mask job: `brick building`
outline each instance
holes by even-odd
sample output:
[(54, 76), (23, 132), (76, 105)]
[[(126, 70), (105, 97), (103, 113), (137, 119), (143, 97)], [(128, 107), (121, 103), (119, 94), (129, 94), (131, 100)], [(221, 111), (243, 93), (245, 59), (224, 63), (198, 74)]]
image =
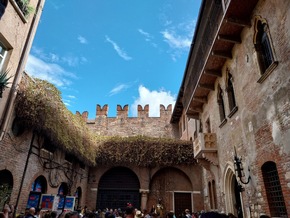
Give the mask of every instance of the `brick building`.
[[(86, 205), (90, 208), (119, 207), (129, 201), (141, 209), (158, 205), (160, 199), (165, 211), (173, 210), (178, 214), (186, 208), (196, 211), (205, 210), (216, 210), (234, 214), (240, 217), (259, 217), (262, 213), (277, 217), (286, 217), (290, 213), (289, 134), (290, 117), (289, 112), (290, 62), (288, 58), (290, 51), (289, 37), (290, 15), (290, 1), (260, 0), (203, 0), (184, 75), (176, 103), (172, 112), (170, 107), (160, 106), (160, 117), (149, 117), (149, 106), (138, 106), (138, 117), (128, 117), (128, 106), (117, 106), (117, 117), (107, 117), (109, 107), (97, 105), (95, 119), (89, 120), (87, 111), (81, 114), (77, 112), (96, 136), (104, 136), (109, 138), (122, 137), (121, 141), (104, 143), (102, 152), (96, 154), (96, 165), (92, 164), (65, 147), (56, 147), (45, 136), (23, 128), (16, 120), (11, 106), (14, 100), (9, 103), (8, 112), (3, 108), (1, 124), (2, 128), (0, 168), (0, 185), (9, 184), (12, 192), (10, 203), (18, 205), (19, 210), (25, 209), (30, 190), (51, 194), (76, 195), (78, 207)], [(191, 149), (185, 145), (171, 144), (176, 151), (172, 158), (181, 157), (180, 161), (148, 164), (148, 159), (168, 155), (164, 145), (159, 141), (164, 138), (181, 139), (192, 141)], [(1, 46), (14, 49), (13, 42), (8, 43), (9, 29), (1, 27), (17, 15), (10, 0), (5, 12), (0, 22), (0, 33)], [(147, 149), (146, 154), (130, 141), (130, 137), (142, 137), (133, 139), (146, 145), (146, 141), (150, 141), (153, 150)], [(122, 156), (124, 152), (119, 145), (131, 144), (136, 150), (132, 150), (132, 155)], [(242, 156), (243, 169), (241, 174), (235, 172), (234, 157), (238, 164)], [(192, 156), (192, 160), (184, 159), (179, 154), (184, 146)], [(5, 63), (13, 62), (18, 63), (20, 56), (12, 58), (16, 52), (11, 53), (6, 49), (11, 56)], [(12, 63), (13, 69), (22, 72), (22, 61), (19, 66)], [(108, 156), (106, 149), (116, 151), (115, 156)], [(138, 162), (143, 154), (147, 157), (143, 164)], [(158, 146), (162, 147), (162, 156), (158, 152)], [(30, 3), (36, 6), (37, 0)], [(10, 94), (6, 89), (4, 96)], [(144, 137), (150, 137), (153, 142)]]
[[(289, 152), (290, 132), (289, 75), (290, 63), (289, 59), (290, 49), (288, 25), (290, 25), (290, 1), (260, 1), (256, 0), (246, 1), (231, 1), (203, 1), (185, 72), (171, 121), (174, 124), (179, 124), (180, 138), (193, 140), (195, 158), (203, 168), (204, 207), (208, 210), (216, 209), (237, 215), (243, 211), (243, 217), (257, 217), (261, 214), (267, 214), (273, 217), (287, 217), (290, 213), (290, 188), (289, 165), (290, 157)], [(235, 155), (237, 163), (242, 156), (243, 171), (240, 175), (235, 171), (234, 160)]]

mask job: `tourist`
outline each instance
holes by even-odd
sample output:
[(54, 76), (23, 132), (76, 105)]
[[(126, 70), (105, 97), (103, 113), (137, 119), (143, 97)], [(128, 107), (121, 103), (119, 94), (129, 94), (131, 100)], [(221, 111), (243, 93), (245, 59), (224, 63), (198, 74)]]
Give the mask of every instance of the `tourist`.
[(28, 214), (24, 217), (27, 218), (35, 218), (35, 213), (36, 211), (34, 207), (31, 207), (28, 212)]
[(128, 202), (125, 212), (125, 218), (134, 218), (134, 210), (133, 206), (129, 203)]

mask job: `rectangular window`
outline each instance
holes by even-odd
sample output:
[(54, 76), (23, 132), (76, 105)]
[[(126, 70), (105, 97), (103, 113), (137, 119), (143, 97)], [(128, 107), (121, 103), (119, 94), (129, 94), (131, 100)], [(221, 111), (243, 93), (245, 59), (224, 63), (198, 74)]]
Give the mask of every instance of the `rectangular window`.
[(5, 59), (7, 54), (7, 49), (1, 42), (0, 40), (0, 69), (1, 71), (4, 64)]

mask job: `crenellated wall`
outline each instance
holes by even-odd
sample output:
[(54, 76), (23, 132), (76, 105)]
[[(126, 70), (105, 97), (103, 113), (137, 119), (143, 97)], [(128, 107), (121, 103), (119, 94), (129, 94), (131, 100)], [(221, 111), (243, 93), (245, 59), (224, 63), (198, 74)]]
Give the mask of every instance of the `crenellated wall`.
[(168, 105), (167, 108), (163, 105), (160, 105), (160, 117), (149, 117), (149, 105), (142, 106), (138, 105), (138, 117), (128, 117), (129, 105), (122, 106), (117, 104), (117, 117), (108, 117), (109, 106), (105, 104), (102, 108), (98, 103), (96, 109), (96, 117), (93, 121), (88, 119), (88, 112), (86, 111), (81, 114), (81, 113), (77, 111), (76, 114), (80, 115), (86, 122), (89, 128), (91, 128), (95, 133), (99, 135), (112, 136), (130, 136), (143, 135), (151, 137), (155, 137), (178, 138), (178, 126), (170, 124), (170, 122), (172, 111), (172, 104)]

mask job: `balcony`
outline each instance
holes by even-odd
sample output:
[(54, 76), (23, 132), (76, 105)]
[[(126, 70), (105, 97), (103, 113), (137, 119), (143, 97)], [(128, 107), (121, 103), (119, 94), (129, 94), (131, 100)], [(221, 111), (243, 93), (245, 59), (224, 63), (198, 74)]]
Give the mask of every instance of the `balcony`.
[(206, 160), (212, 164), (214, 165), (218, 165), (217, 150), (217, 138), (215, 133), (199, 133), (197, 138), (195, 139), (193, 144), (194, 148), (194, 157), (197, 159), (202, 159)]

